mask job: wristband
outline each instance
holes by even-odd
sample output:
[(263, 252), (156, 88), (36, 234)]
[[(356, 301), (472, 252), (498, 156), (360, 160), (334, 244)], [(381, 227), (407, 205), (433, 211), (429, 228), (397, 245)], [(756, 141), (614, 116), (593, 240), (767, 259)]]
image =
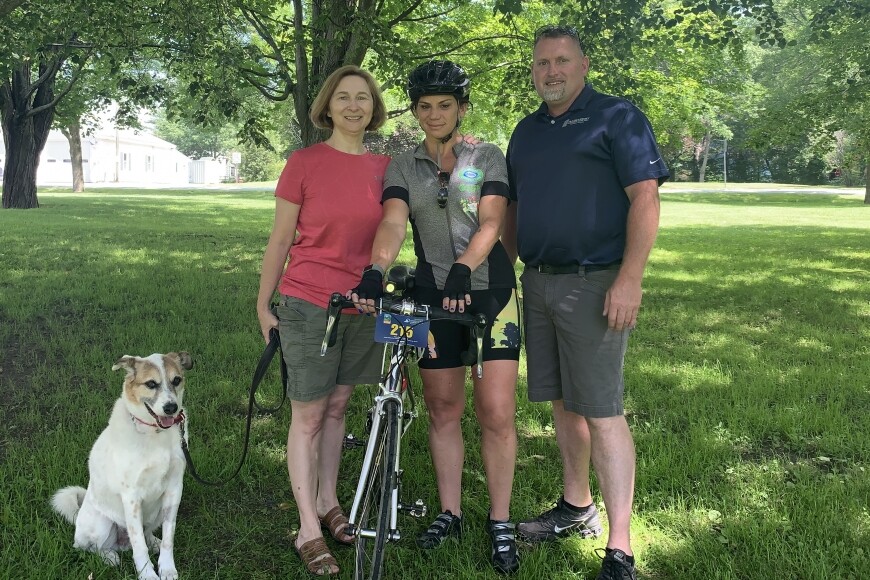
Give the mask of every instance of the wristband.
[(377, 263), (373, 263), (368, 265), (363, 269), (363, 273), (373, 270), (376, 271), (382, 275), (380, 276), (384, 276), (385, 272), (383, 268), (378, 264)]

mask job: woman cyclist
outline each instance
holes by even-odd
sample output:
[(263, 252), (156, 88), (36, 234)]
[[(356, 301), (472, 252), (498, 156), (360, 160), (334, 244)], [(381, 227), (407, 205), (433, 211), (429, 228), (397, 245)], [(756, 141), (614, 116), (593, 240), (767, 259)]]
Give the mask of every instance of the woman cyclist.
[[(481, 432), (481, 448), (491, 505), (488, 526), (492, 543), (491, 562), (497, 571), (510, 574), (520, 566), (509, 511), (516, 455), (515, 396), (521, 336), (513, 265), (499, 239), (508, 201), (508, 184), (505, 157), (495, 145), (484, 143), (473, 145), (454, 138), (469, 107), (470, 82), (464, 70), (450, 60), (426, 62), (409, 73), (407, 89), (412, 111), (426, 135), (421, 145), (391, 160), (384, 180), (383, 215), (372, 247), (371, 262), (351, 296), (362, 310), (372, 314), (374, 301), (382, 293), (383, 274), (397, 256), (405, 238), (407, 221), (411, 222), (417, 260), (414, 298), (416, 302), (453, 311), (484, 312), (492, 323), (484, 341), (482, 379), (472, 373), (474, 405)], [(429, 439), (442, 511), (416, 541), (421, 548), (433, 549), (450, 536), (462, 537), (461, 482), (464, 458), (464, 443), (460, 424), (466, 400), (465, 379), (470, 337), (466, 327), (447, 321), (432, 321), (428, 348), (419, 365), (430, 422)]]

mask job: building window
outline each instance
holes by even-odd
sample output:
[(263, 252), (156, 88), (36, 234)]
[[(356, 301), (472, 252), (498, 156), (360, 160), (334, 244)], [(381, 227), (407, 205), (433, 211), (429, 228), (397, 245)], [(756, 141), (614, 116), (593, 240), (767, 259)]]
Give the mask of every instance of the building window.
[(153, 157), (150, 155), (146, 155), (145, 158), (145, 171), (150, 173), (154, 171)]
[(131, 170), (131, 155), (128, 153), (121, 153), (121, 170)]
[(57, 160), (53, 158), (48, 158), (47, 161), (49, 163), (56, 163)]

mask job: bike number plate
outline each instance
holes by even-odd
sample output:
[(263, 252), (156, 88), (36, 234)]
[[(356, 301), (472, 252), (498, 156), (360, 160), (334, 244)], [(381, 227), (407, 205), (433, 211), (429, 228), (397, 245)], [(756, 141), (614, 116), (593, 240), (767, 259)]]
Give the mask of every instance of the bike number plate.
[(428, 347), (429, 322), (426, 318), (380, 312), (377, 317), (374, 341), (382, 343), (395, 343), (407, 341), (409, 346), (420, 348)]

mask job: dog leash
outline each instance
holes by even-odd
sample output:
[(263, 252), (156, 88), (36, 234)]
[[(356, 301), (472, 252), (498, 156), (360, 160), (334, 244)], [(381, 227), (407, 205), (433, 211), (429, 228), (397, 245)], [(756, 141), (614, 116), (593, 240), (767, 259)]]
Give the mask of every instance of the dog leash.
[(281, 408), (286, 398), (287, 370), (286, 364), (282, 355), (280, 364), (281, 372), (282, 398), (278, 406), (273, 409), (260, 407), (256, 402), (255, 397), (257, 389), (264, 377), (275, 354), (281, 350), (280, 337), (277, 329), (272, 328), (269, 333), (270, 339), (258, 363), (254, 373), (249, 391), (249, 399), (244, 442), (242, 456), (233, 473), (225, 480), (214, 482), (206, 480), (196, 472), (188, 447), (184, 421), (179, 423), (181, 434), (181, 444), (183, 453), (187, 463), (189, 474), (199, 483), (209, 486), (222, 486), (236, 477), (244, 463), (248, 450), (253, 412), (254, 406), (261, 412), (274, 412)]

